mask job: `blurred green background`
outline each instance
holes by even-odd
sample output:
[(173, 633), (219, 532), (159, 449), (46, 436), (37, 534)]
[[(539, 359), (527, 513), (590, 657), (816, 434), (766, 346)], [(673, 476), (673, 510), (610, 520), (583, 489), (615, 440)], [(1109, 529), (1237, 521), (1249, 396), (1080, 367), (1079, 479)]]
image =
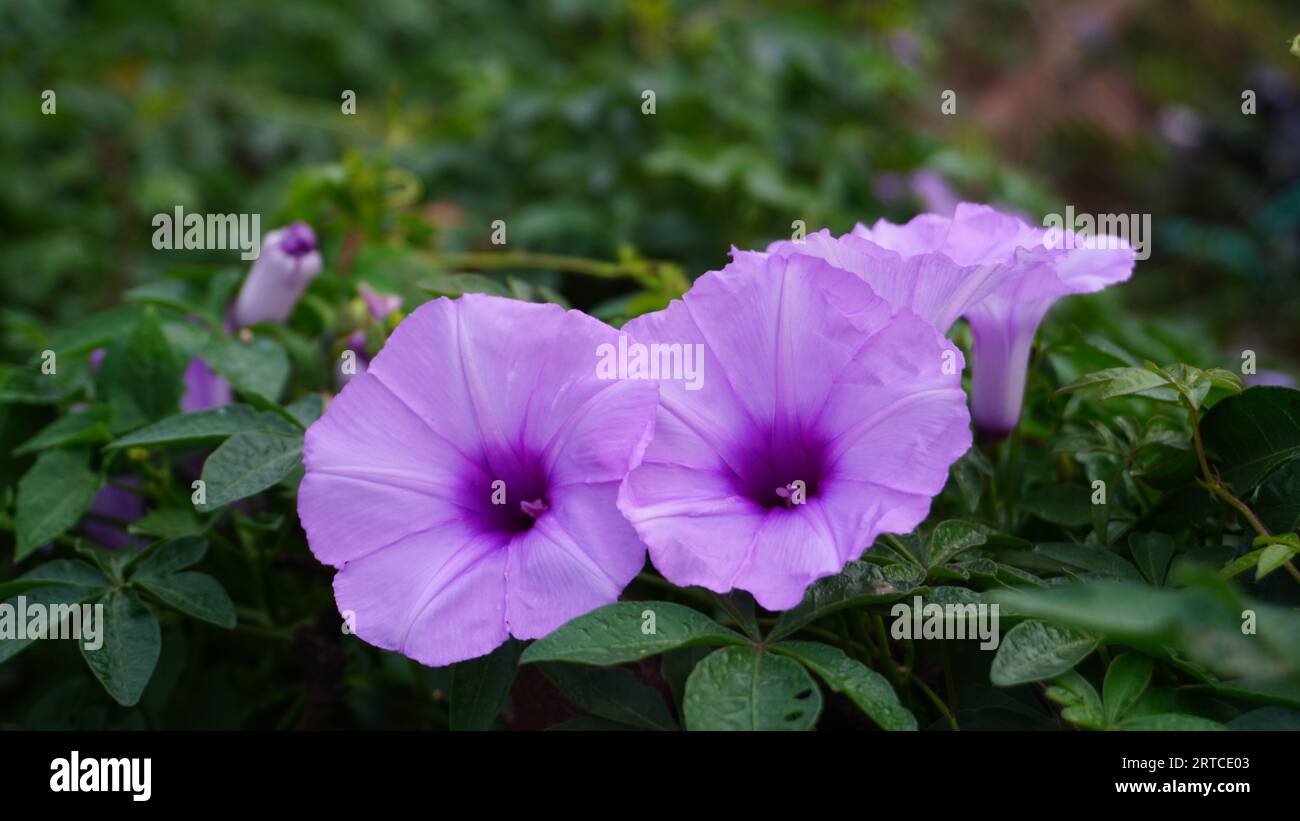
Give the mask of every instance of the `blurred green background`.
[[(492, 222), (506, 221), (509, 249), (613, 261), (661, 260), (690, 278), (725, 264), (729, 246), (754, 247), (789, 235), (794, 220), (839, 232), (883, 216), (898, 221), (969, 198), (1020, 212), (1033, 222), (1062, 211), (1152, 214), (1151, 254), (1125, 286), (1060, 303), (1041, 334), (1065, 380), (1094, 367), (1082, 337), (1157, 360), (1239, 370), (1242, 349), (1257, 351), (1259, 369), (1298, 373), (1300, 333), (1300, 62), (1287, 48), (1300, 29), (1300, 5), (1280, 0), (969, 2), (606, 2), (602, 0), (395, 2), (67, 2), (8, 0), (0, 6), (0, 362), (30, 362), (57, 329), (123, 303), (127, 293), (167, 272), (225, 270), (229, 287), (247, 267), (235, 252), (157, 251), (150, 243), (156, 213), (260, 213), (264, 232), (296, 218), (311, 222), (322, 239), (325, 267), (292, 320), (308, 359), (360, 279), (405, 296), (407, 311), (430, 294), (418, 284), (445, 281), (475, 267), (446, 263), (450, 252), (492, 252)], [(303, 598), (302, 613), (321, 612), (319, 628), (277, 657), (263, 647), (212, 643), (167, 632), (155, 712), (189, 663), (199, 679), (158, 726), (326, 726), (343, 680), (347, 680), (351, 726), (403, 726), (431, 719), (406, 701), (383, 698), (382, 687), (445, 689), (447, 674), (338, 642), (327, 576), (297, 543), (276, 557), (286, 599)], [(491, 270), (456, 285), (561, 300), (614, 320), (663, 304), (666, 280), (592, 277), (535, 267)], [(37, 727), (114, 715), (74, 654), (40, 650), (41, 698), (24, 721)], [(29, 465), (6, 452), (49, 420), (29, 409), (0, 416), (0, 480), (9, 485)], [(1056, 382), (1031, 380), (1025, 436), (1044, 444), (1057, 430), (1060, 404), (1043, 411)], [(298, 389), (333, 389), (332, 372), (297, 367)], [(0, 669), (0, 691), (22, 680), (12, 663)], [(956, 92), (956, 113), (940, 112), (944, 90)], [(46, 89), (56, 92), (56, 114), (41, 114)], [(356, 114), (341, 111), (345, 90), (356, 93)], [(1069, 413), (1082, 419), (1101, 412), (1081, 404)], [(655, 94), (654, 114), (642, 112), (647, 89)], [(1242, 113), (1249, 89), (1256, 113)]]
[[(1152, 258), (1141, 264), (1121, 300), (1152, 319), (1185, 324), (1225, 356), (1246, 346), (1260, 351), (1260, 368), (1286, 367), (1300, 352), (1300, 59), (1288, 53), (1288, 40), (1300, 30), (1300, 6), (1280, 0), (1157, 2), (702, 2), (570, 0), (535, 2), (64, 2), (9, 0), (0, 10), (3, 93), (0, 144), (3, 303), (10, 354), (30, 349), (14, 341), (27, 323), (62, 323), (118, 303), (124, 290), (176, 264), (239, 263), (234, 252), (156, 252), (150, 244), (152, 214), (172, 211), (262, 213), (264, 231), (295, 216), (312, 221), (326, 238), (326, 262), (335, 272), (397, 280), (428, 275), (411, 249), (487, 249), (493, 219), (506, 220), (510, 247), (612, 259), (623, 249), (680, 264), (690, 277), (724, 264), (729, 245), (751, 246), (790, 234), (792, 220), (840, 231), (882, 216), (900, 220), (959, 196), (1018, 209), (1037, 222), (1046, 211), (1139, 212), (1153, 214)], [(627, 291), (621, 283), (550, 279), (575, 306), (592, 308)], [(956, 115), (939, 113), (943, 90), (956, 91)], [(43, 90), (57, 92), (57, 114), (41, 115)], [(356, 91), (356, 115), (341, 113), (341, 93)], [(1241, 113), (1245, 89), (1255, 91), (1257, 114)], [(643, 91), (655, 91), (656, 113), (642, 114)]]

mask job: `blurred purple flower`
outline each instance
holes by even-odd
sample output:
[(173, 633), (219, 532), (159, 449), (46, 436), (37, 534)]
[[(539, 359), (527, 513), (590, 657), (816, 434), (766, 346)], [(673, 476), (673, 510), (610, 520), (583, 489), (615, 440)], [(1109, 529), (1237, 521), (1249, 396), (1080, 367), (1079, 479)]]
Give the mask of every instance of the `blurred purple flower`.
[(913, 194), (919, 199), (926, 211), (943, 216), (952, 216), (960, 202), (960, 198), (942, 175), (930, 169), (921, 169), (912, 174), (909, 180), (909, 186)]
[(341, 388), (358, 375), (365, 372), (368, 368), (371, 359), (366, 350), (366, 334), (362, 331), (356, 331), (348, 337), (345, 351), (350, 351), (352, 356), (351, 360), (341, 357), (336, 365), (336, 382)]
[[(766, 253), (787, 256), (798, 254), (812, 255), (859, 276), (895, 308), (908, 308), (944, 333), (963, 314), (970, 321), (974, 340), (972, 368), (972, 408), (975, 424), (986, 437), (1001, 438), (1016, 426), (1020, 414), (1029, 356), (1037, 326), (1055, 301), (1063, 295), (1096, 291), (1131, 276), (1135, 252), (1116, 237), (1092, 237), (1093, 247), (1079, 247), (1072, 232), (1049, 238), (1049, 232), (987, 206), (964, 203), (958, 205), (952, 218), (925, 213), (900, 226), (880, 219), (871, 229), (859, 224), (851, 233), (837, 238), (825, 230), (807, 236), (804, 242), (783, 241), (771, 244)], [(761, 257), (761, 252), (738, 252)]]
[(937, 330), (907, 310), (895, 312), (858, 277), (810, 256), (740, 254), (721, 271), (705, 274), (679, 302), (630, 322), (624, 330), (639, 343), (697, 345), (705, 352), (703, 384), (692, 391), (685, 380), (660, 379), (661, 401), (654, 439), (620, 491), (619, 506), (645, 541), (658, 571), (678, 585), (699, 585), (719, 593), (738, 588), (750, 591), (764, 607), (776, 610), (794, 607), (812, 581), (838, 572), (884, 532), (907, 533), (922, 521), (947, 478), (949, 465), (970, 447), (969, 417), (960, 383), (961, 355)]
[[(972, 354), (972, 412), (977, 429), (990, 438), (1002, 438), (1018, 424), (1032, 342), (1039, 323), (1058, 298), (1067, 294), (1094, 292), (1130, 277), (1135, 261), (1134, 250), (1119, 238), (1106, 236), (1084, 238), (1067, 231), (1052, 238), (1048, 231), (986, 206), (966, 203), (958, 205), (952, 219), (924, 214), (901, 226), (880, 220), (870, 230), (859, 224), (853, 233), (912, 259), (938, 253), (965, 269), (998, 271), (994, 290), (981, 298), (973, 288), (966, 306), (949, 305), (970, 320), (974, 343)], [(924, 291), (931, 284), (918, 279), (917, 285)], [(942, 331), (947, 312), (937, 319)]]
[(401, 323), (366, 371), (350, 382), (306, 434), (299, 514), (316, 558), (339, 569), (334, 582), (337, 604), (363, 640), (434, 666), (484, 655), (509, 637), (538, 638), (576, 616), (613, 601), (644, 564), (644, 548), (615, 506), (619, 484), (638, 462), (653, 432), (658, 392), (651, 380), (598, 380), (595, 367), (598, 345), (617, 342), (617, 331), (576, 311), (480, 295), (428, 302)]
[(117, 485), (139, 486), (139, 480), (133, 475), (125, 474), (110, 478), (117, 484), (105, 484), (96, 495), (81, 526), (84, 533), (89, 540), (102, 547), (117, 549), (133, 546), (141, 541), (126, 531), (126, 526), (142, 517), (145, 512), (144, 499), (138, 494)]
[(252, 266), (237, 297), (232, 316), (235, 327), (242, 327), (266, 321), (283, 322), (288, 318), (306, 286), (321, 271), (322, 263), (313, 229), (305, 223), (296, 222), (266, 235), (259, 257)]
[(210, 369), (200, 357), (196, 356), (189, 361), (183, 376), (185, 389), (180, 401), (181, 411), (192, 412), (228, 404), (233, 401), (232, 389), (228, 381)]
[(1261, 370), (1256, 373), (1245, 377), (1244, 381), (1247, 387), (1262, 386), (1272, 386), (1292, 388), (1296, 387), (1296, 380), (1287, 373), (1271, 370)]
[(377, 322), (383, 322), (393, 313), (401, 309), (402, 299), (399, 295), (382, 293), (377, 291), (365, 282), (359, 282), (357, 286), (358, 293), (364, 302), (372, 318)]

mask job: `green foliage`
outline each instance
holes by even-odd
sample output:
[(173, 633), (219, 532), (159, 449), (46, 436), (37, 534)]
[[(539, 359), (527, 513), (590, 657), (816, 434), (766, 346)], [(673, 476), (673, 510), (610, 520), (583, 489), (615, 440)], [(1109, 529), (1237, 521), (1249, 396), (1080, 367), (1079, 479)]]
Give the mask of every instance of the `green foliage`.
[[(1038, 101), (1000, 133), (992, 115), (1019, 99), (1001, 56), (1039, 49), (1029, 5), (1010, 4), (999, 14), (898, 4), (542, 3), (341, 4), (327, 12), (293, 3), (207, 6), (168, 0), (147, 13), (112, 2), (69, 16), (56, 4), (21, 0), (0, 10), (3, 49), (0, 212), (7, 227), (0, 312), (0, 602), (105, 606), (105, 644), (99, 651), (0, 637), (0, 727), (811, 729), (1001, 727), (1146, 730), (1293, 727), (1299, 722), (1300, 390), (1243, 385), (1246, 361), (1293, 374), (1300, 338), (1296, 238), (1300, 200), (1287, 128), (1297, 102), (1282, 94), (1245, 119), (1236, 106), (1247, 67), (1279, 72), (1276, 22), (1255, 11), (1188, 11), (1175, 26), (1141, 3), (1116, 14), (1116, 32), (1074, 74), (1106, 78), (1115, 99), (1150, 101), (1133, 128), (1075, 106), (1078, 94)], [(340, 627), (328, 574), (313, 558), (295, 513), (305, 431), (340, 388), (339, 355), (357, 343), (373, 356), (400, 319), (434, 296), (486, 293), (580, 308), (616, 326), (664, 305), (740, 249), (790, 236), (794, 219), (839, 233), (881, 217), (902, 221), (925, 209), (915, 173), (937, 173), (962, 196), (1042, 214), (1082, 200), (1153, 213), (1158, 245), (1122, 289), (1063, 299), (1044, 320), (1034, 344), (1021, 424), (1009, 439), (968, 450), (916, 533), (887, 535), (784, 613), (765, 612), (746, 596), (676, 588), (648, 566), (622, 598), (527, 644), (513, 639), (490, 655), (436, 671), (367, 645)], [(301, 218), (317, 230), (325, 266), (286, 321), (232, 331), (228, 312), (249, 265), (233, 252), (154, 250), (150, 217), (179, 205), (189, 212), (261, 214), (264, 231)], [(185, 368), (196, 356), (232, 385), (234, 404), (182, 413)], [(1196, 102), (1205, 142), (1186, 150), (1162, 137), (1169, 102)], [(912, 607), (943, 609), (942, 626), (967, 638), (895, 634)], [(960, 104), (979, 118), (934, 122), (936, 90), (971, 78)], [(368, 315), (357, 284), (402, 296), (402, 311), (383, 320)], [(973, 638), (984, 606), (999, 605), (996, 651)], [(104, 510), (115, 492), (142, 508), (127, 521)], [(58, 89), (58, 116), (41, 115), (36, 89)], [(491, 245), (487, 225), (508, 220), (508, 246)], [(341, 88), (357, 91), (357, 114), (339, 112)], [(952, 335), (969, 355), (970, 331), (959, 323)], [(643, 91), (656, 91), (656, 113), (642, 113)]]

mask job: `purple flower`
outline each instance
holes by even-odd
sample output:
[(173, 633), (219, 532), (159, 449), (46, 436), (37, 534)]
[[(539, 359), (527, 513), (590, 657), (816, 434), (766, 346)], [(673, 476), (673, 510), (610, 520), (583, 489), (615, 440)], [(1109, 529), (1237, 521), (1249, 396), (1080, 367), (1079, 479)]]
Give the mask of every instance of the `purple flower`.
[(185, 389), (180, 401), (181, 411), (186, 412), (193, 412), (231, 403), (233, 398), (232, 390), (228, 381), (210, 369), (200, 357), (196, 356), (189, 361), (183, 376)]
[[(83, 521), (81, 527), (87, 538), (99, 546), (118, 549), (135, 545), (140, 541), (125, 530), (126, 526), (142, 517), (145, 512), (144, 500), (141, 495), (113, 484), (105, 484), (98, 492), (88, 511), (88, 515)], [(129, 473), (112, 477), (114, 482), (136, 487), (140, 485), (139, 479)]]
[(921, 169), (911, 175), (908, 182), (911, 190), (929, 212), (945, 216), (951, 216), (960, 202), (959, 197), (941, 174), (929, 169)]
[(572, 618), (614, 600), (644, 564), (644, 548), (615, 506), (619, 484), (640, 459), (653, 432), (658, 393), (654, 381), (597, 379), (597, 347), (617, 342), (617, 331), (576, 311), (480, 295), (430, 301), (404, 320), (365, 371), (353, 378), (306, 434), (299, 512), (313, 552), (320, 561), (339, 568), (334, 585), (338, 606), (363, 640), (431, 665), (442, 665), (486, 654), (511, 636), (541, 637)]
[[(959, 265), (943, 253), (907, 248), (893, 249), (854, 233), (834, 238), (827, 229), (806, 236), (802, 242), (781, 241), (771, 244), (764, 253), (733, 250), (733, 256), (750, 255), (759, 258), (772, 254), (783, 256), (806, 255), (824, 260), (832, 266), (854, 274), (868, 283), (876, 294), (887, 301), (894, 310), (906, 308), (944, 333), (973, 304), (989, 296), (1017, 271), (1013, 264), (992, 264)], [(932, 216), (927, 215), (914, 219), (913, 224)]]
[(401, 309), (402, 299), (399, 295), (384, 293), (377, 291), (366, 282), (358, 282), (357, 290), (373, 320), (377, 322), (383, 322), (393, 313)]
[(288, 318), (306, 286), (321, 270), (322, 262), (317, 246), (315, 234), (305, 222), (295, 222), (283, 228), (269, 233), (263, 241), (260, 255), (253, 265), (237, 297), (232, 316), (235, 327), (242, 327), (266, 321), (283, 322)]
[(1270, 370), (1260, 370), (1255, 374), (1247, 375), (1244, 379), (1246, 386), (1275, 386), (1292, 388), (1296, 386), (1296, 380), (1285, 372)]
[(933, 497), (944, 487), (949, 465), (970, 447), (969, 417), (960, 384), (961, 354), (936, 329), (906, 309), (896, 312), (860, 278), (811, 256), (740, 254), (721, 271), (705, 274), (679, 302), (630, 322), (624, 330), (640, 344), (703, 346), (705, 380), (692, 391), (684, 380), (663, 379), (655, 437), (620, 492), (619, 506), (645, 541), (658, 571), (678, 585), (699, 585), (721, 593), (737, 587), (752, 592), (762, 606), (776, 610), (795, 606), (810, 582), (835, 573), (870, 546), (880, 532), (907, 533), (926, 517)]
[[(949, 306), (969, 320), (973, 334), (972, 369), (972, 412), (977, 429), (990, 438), (1002, 438), (1018, 424), (1032, 342), (1039, 323), (1057, 299), (1064, 295), (1097, 291), (1131, 276), (1135, 257), (1133, 249), (1121, 239), (1109, 236), (1081, 237), (1069, 231), (1052, 233), (986, 206), (961, 203), (952, 218), (924, 214), (901, 226), (879, 220), (871, 230), (859, 225), (853, 233), (912, 259), (940, 253), (965, 270), (994, 270), (999, 272), (993, 291), (982, 297), (974, 290), (965, 306)], [(950, 310), (939, 318), (937, 326), (944, 331)], [(930, 283), (917, 281), (918, 288), (927, 289)]]
[(366, 350), (366, 334), (362, 331), (357, 331), (348, 336), (345, 352), (351, 352), (351, 358), (340, 358), (335, 367), (336, 382), (340, 388), (344, 386), (360, 373), (364, 373), (369, 366), (371, 360)]

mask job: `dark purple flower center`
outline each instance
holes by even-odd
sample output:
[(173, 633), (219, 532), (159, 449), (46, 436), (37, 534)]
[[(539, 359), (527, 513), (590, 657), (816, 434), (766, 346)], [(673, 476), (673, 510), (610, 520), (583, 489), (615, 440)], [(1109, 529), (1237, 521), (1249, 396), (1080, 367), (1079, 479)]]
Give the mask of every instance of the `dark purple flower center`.
[(310, 226), (303, 222), (295, 222), (284, 228), (281, 236), (280, 243), (282, 250), (289, 255), (296, 257), (304, 256), (316, 250), (316, 238)]
[(530, 457), (519, 458), (510, 455), (490, 459), (485, 474), (493, 478), (485, 485), (480, 477), (471, 483), (469, 491), (472, 495), (471, 506), (480, 511), (484, 526), (495, 532), (512, 535), (531, 529), (537, 520), (550, 511), (549, 482), (537, 459)]
[(801, 437), (790, 437), (785, 441), (779, 441), (779, 437), (757, 437), (761, 443), (735, 469), (733, 480), (737, 493), (770, 510), (780, 508), (795, 509), (815, 497), (826, 476), (825, 447), (818, 441)]

